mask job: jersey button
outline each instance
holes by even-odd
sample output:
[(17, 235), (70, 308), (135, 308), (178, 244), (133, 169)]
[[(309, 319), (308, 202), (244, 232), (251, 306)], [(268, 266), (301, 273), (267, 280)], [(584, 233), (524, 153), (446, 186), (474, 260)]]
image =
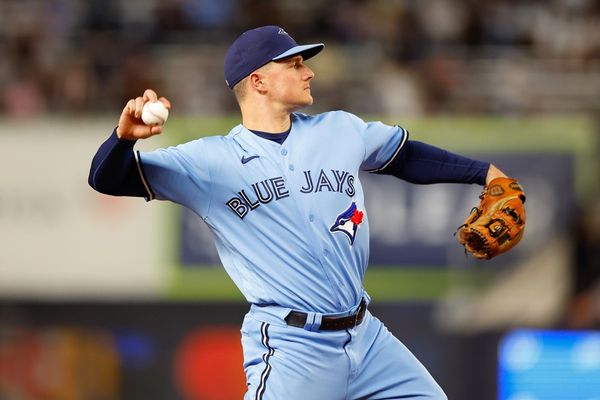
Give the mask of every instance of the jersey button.
[(327, 257), (329, 256), (329, 252), (326, 248), (323, 252), (324, 256)]
[(314, 222), (314, 217), (311, 213), (309, 216), (309, 220), (310, 222)]
[(290, 164), (289, 166), (289, 170), (292, 171), (294, 171), (295, 167), (294, 169), (294, 165)]
[(287, 149), (282, 149), (281, 151), (281, 155), (286, 156), (288, 153)]

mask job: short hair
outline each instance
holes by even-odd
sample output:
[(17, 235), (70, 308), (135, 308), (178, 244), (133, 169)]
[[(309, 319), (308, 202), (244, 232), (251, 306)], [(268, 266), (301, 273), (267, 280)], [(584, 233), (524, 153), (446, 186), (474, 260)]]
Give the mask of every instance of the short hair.
[(238, 82), (232, 89), (236, 99), (238, 103), (243, 99), (247, 92), (247, 86), (248, 80), (246, 76), (245, 78)]
[[(238, 103), (244, 98), (248, 90), (248, 78), (250, 75), (244, 78), (237, 83), (232, 89)], [(271, 67), (273, 63), (270, 62), (258, 68), (252, 73), (257, 72), (266, 73)]]

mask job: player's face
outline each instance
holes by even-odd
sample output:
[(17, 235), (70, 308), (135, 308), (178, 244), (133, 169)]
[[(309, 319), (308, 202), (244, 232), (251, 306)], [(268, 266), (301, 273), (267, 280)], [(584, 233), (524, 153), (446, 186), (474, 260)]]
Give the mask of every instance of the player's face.
[(308, 66), (304, 64), (302, 56), (298, 55), (279, 61), (273, 62), (268, 71), (269, 93), (273, 101), (281, 103), (286, 108), (291, 111), (304, 107), (309, 106), (313, 103), (313, 99), (310, 88), (310, 81), (314, 78), (314, 73)]

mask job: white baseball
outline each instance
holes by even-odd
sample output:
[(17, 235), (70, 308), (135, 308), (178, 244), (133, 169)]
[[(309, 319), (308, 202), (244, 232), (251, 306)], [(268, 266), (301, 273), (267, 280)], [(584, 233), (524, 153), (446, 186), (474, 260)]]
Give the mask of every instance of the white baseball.
[(142, 112), (141, 118), (144, 123), (149, 126), (162, 126), (166, 121), (168, 117), (169, 112), (162, 102), (158, 101), (154, 102), (149, 102), (145, 103)]

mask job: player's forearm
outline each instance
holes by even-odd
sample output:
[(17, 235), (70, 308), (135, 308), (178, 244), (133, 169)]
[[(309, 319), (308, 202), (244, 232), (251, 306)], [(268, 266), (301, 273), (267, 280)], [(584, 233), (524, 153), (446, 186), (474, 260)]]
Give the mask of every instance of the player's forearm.
[(486, 178), (490, 165), (489, 163), (472, 159), (417, 141), (408, 141), (401, 150), (385, 169), (377, 173), (392, 175), (412, 183), (422, 184), (445, 183), (474, 183), (482, 185), (486, 184)]
[(93, 158), (88, 179), (90, 186), (101, 193), (119, 196), (126, 196), (145, 197), (147, 193), (140, 177), (135, 159), (133, 147), (136, 142), (124, 140), (119, 140), (114, 130), (110, 137), (102, 144)]

